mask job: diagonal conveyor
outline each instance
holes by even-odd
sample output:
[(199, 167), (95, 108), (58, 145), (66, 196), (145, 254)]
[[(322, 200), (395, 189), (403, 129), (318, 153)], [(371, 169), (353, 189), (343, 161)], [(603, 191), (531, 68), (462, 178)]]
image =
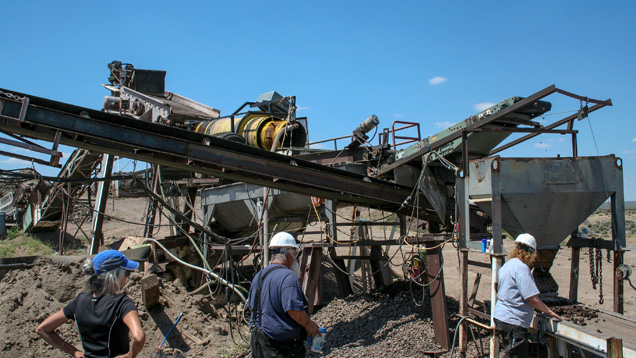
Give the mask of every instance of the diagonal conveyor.
[[(0, 130), (38, 139), (53, 142), (57, 132), (61, 132), (60, 144), (101, 152), (210, 175), (228, 180), (245, 182), (299, 193), (397, 211), (408, 207), (402, 205), (411, 193), (411, 188), (386, 181), (340, 170), (202, 134), (142, 121), (1, 89), (0, 92), (9, 93), (11, 98), (0, 99)], [(15, 100), (20, 97), (29, 99), (24, 106), (25, 101)]]

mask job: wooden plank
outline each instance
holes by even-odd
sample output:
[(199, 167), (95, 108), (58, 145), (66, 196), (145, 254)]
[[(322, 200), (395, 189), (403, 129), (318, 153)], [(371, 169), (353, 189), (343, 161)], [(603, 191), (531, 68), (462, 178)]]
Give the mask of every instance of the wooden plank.
[(612, 337), (607, 339), (607, 357), (610, 358), (623, 358), (622, 339)]
[(475, 279), (472, 290), (470, 296), (468, 300), (468, 306), (473, 307), (475, 302), (480, 282), (481, 277), (481, 273), (477, 273)]
[(142, 300), (146, 309), (150, 309), (159, 303), (159, 299), (160, 293), (159, 283), (156, 275), (151, 274), (141, 279), (140, 283), (142, 292)]

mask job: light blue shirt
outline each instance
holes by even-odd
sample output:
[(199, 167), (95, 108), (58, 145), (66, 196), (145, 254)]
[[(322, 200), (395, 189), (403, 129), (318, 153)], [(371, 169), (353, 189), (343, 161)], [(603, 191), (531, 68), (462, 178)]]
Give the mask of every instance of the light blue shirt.
[(539, 294), (540, 293), (535, 283), (529, 267), (518, 258), (514, 258), (505, 263), (498, 272), (498, 284), (497, 301), (494, 314), (494, 317), (500, 321), (513, 325), (529, 328), (532, 321), (534, 310), (533, 306), (528, 303), (527, 299)]

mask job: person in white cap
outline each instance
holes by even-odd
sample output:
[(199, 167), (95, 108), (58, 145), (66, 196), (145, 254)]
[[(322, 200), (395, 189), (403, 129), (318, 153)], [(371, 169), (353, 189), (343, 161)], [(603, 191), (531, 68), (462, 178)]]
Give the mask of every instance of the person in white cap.
[(269, 245), (272, 263), (256, 274), (252, 282), (248, 299), (248, 304), (251, 310), (251, 336), (250, 345), (253, 358), (270, 357), (278, 357), (285, 358), (292, 357), (305, 358), (305, 353), (304, 343), (308, 336), (316, 337), (321, 335), (318, 325), (308, 317), (308, 302), (303, 292), (299, 281), (300, 269), (297, 257), (300, 249), (292, 235), (286, 232), (279, 232), (271, 238)]
[[(81, 293), (65, 307), (47, 318), (36, 328), (36, 332), (47, 342), (53, 346), (77, 358), (84, 357), (115, 357), (136, 358), (145, 343), (145, 337), (135, 303), (125, 294), (121, 293), (131, 272), (139, 267), (139, 263), (127, 259), (124, 254), (116, 250), (106, 250), (96, 255), (92, 260), (88, 259), (82, 267), (83, 273), (87, 275), (86, 286), (86, 292)], [(69, 320), (75, 320), (79, 331), (84, 352), (78, 349), (58, 335), (56, 329)], [(132, 347), (129, 347), (129, 331), (132, 335), (133, 339)]]
[(515, 241), (515, 247), (509, 256), (509, 260), (500, 268), (498, 275), (497, 301), (494, 314), (494, 319), (497, 329), (503, 340), (506, 357), (528, 357), (527, 340), (527, 333), (532, 320), (535, 309), (546, 314), (550, 317), (560, 321), (561, 317), (547, 307), (539, 297), (539, 292), (530, 269), (536, 256), (536, 240), (532, 235), (525, 233), (519, 235)]

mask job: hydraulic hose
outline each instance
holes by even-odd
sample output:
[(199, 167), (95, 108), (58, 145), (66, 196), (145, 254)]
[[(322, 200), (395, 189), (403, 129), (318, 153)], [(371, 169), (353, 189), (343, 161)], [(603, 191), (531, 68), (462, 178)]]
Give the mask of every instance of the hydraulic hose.
[(229, 282), (222, 277), (210, 270), (205, 269), (201, 267), (196, 266), (181, 260), (175, 256), (157, 240), (149, 238), (144, 240), (144, 243), (150, 241), (156, 244), (162, 248), (164, 252), (176, 261), (186, 266), (191, 268), (205, 273), (215, 278), (219, 282), (231, 289), (240, 297), (243, 302), (246, 302), (247, 300), (237, 287), (241, 287), (233, 284)]

